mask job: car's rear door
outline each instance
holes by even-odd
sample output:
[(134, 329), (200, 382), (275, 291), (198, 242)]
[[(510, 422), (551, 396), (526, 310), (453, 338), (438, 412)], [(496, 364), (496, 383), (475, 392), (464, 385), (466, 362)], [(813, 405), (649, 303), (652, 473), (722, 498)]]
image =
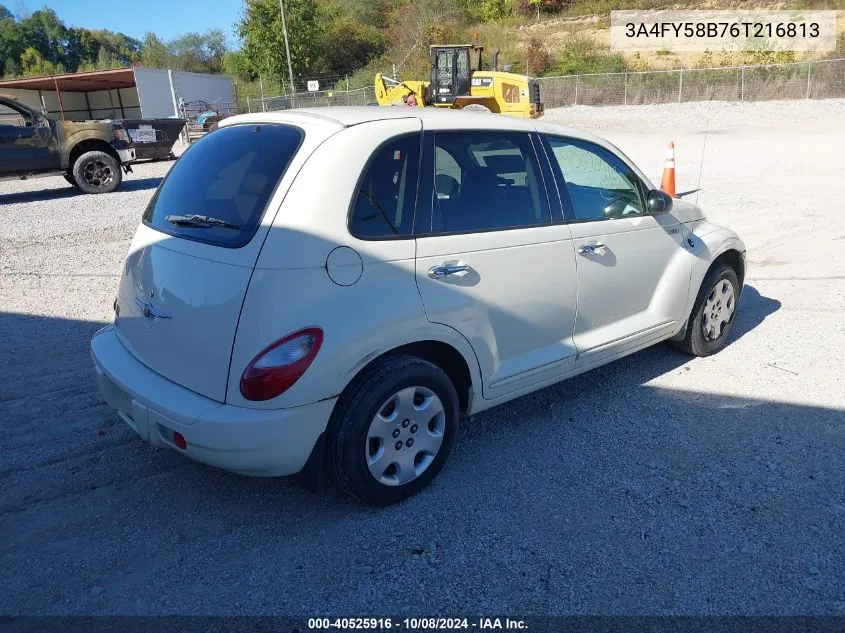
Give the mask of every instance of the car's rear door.
[(424, 152), (418, 211), (416, 277), (428, 320), (449, 325), (469, 339), (481, 366), (484, 398), (493, 399), (548, 382), (574, 367), (575, 353), (572, 336), (575, 317), (576, 281), (574, 257), (569, 227), (553, 219), (545, 183), (548, 178), (529, 132), (503, 131), (491, 128), (466, 131), (435, 129), (424, 134)]
[(576, 254), (578, 283), (578, 310), (574, 333), (579, 365), (593, 364), (650, 340), (657, 340), (676, 330), (687, 298), (690, 270), (689, 258), (683, 251), (683, 232), (677, 218), (670, 214), (654, 215), (648, 213), (645, 201), (648, 187), (625, 161), (606, 148), (588, 141), (560, 136), (545, 135), (545, 145), (558, 183), (569, 220)]

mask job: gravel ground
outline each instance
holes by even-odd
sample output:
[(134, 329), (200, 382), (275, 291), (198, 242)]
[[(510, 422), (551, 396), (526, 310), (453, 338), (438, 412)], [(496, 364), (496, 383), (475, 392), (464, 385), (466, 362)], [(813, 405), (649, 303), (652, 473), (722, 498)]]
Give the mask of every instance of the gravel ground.
[(705, 147), (699, 202), (713, 219), (737, 229), (749, 246), (750, 268), (731, 345), (715, 357), (692, 360), (662, 345), (480, 415), (462, 429), (453, 459), (431, 488), (403, 505), (377, 510), (350, 503), (333, 491), (309, 493), (289, 479), (249, 479), (202, 466), (144, 444), (103, 405), (95, 388), (88, 346), (91, 335), (109, 319), (121, 263), (140, 213), (169, 163), (139, 165), (118, 194), (79, 197), (58, 177), (0, 186), (0, 568), (4, 569), (1, 614), (459, 614), (845, 614), (845, 328), (845, 229), (841, 220), (845, 163), (845, 101), (752, 104), (694, 104), (549, 111), (547, 119), (572, 123), (605, 134), (658, 181), (667, 141), (677, 142), (679, 191), (696, 188)]

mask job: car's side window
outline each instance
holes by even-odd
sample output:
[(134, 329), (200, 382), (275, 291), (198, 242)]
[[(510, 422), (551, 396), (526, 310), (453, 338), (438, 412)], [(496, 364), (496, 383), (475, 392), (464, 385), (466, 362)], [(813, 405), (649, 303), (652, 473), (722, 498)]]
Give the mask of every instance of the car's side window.
[(432, 226), (432, 233), (446, 233), (493, 230), (536, 226), (550, 224), (550, 214), (547, 195), (534, 147), (528, 133), (473, 131), (469, 132), (437, 132), (434, 138), (435, 199)]
[(616, 218), (646, 213), (640, 181), (627, 164), (605, 149), (593, 144), (572, 139), (550, 136), (546, 138), (551, 150), (552, 167), (558, 169), (558, 176), (562, 178), (571, 203), (572, 212), (575, 220), (592, 220)]
[(374, 239), (411, 236), (413, 225), (417, 194), (420, 156), (420, 134), (414, 134), (397, 137), (388, 141), (377, 150), (366, 167), (353, 200), (349, 224), (350, 233), (363, 239)]
[(32, 124), (31, 117), (20, 111), (5, 104), (0, 103), (0, 126), (27, 127)]

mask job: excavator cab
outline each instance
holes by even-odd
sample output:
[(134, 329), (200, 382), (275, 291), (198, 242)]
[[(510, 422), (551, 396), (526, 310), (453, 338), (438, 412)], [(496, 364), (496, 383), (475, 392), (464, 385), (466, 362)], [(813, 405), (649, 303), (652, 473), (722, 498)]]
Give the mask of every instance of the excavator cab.
[[(444, 105), (448, 106), (454, 103), (457, 98), (470, 95), (471, 89), (471, 78), (474, 70), (481, 70), (481, 61), (483, 48), (475, 45), (444, 45), (442, 46), (432, 46), (430, 50), (432, 69), (430, 92), (430, 100), (433, 105)], [(472, 53), (477, 53), (477, 68), (472, 67)]]

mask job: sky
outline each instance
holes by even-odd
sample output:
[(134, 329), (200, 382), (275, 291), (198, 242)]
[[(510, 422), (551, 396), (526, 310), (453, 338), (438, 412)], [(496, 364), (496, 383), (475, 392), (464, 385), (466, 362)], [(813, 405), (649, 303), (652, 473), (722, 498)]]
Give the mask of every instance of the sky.
[[(232, 43), (236, 41), (233, 29), (241, 14), (244, 0), (134, 0), (111, 3), (93, 3), (82, 0), (0, 0), (9, 10), (18, 15), (37, 10), (46, 6), (54, 10), (62, 21), (68, 26), (84, 27), (92, 29), (106, 29), (120, 32), (141, 39), (146, 32), (151, 32), (166, 40), (188, 32), (201, 32), (217, 28), (222, 29)], [(92, 6), (99, 6), (95, 11)]]

